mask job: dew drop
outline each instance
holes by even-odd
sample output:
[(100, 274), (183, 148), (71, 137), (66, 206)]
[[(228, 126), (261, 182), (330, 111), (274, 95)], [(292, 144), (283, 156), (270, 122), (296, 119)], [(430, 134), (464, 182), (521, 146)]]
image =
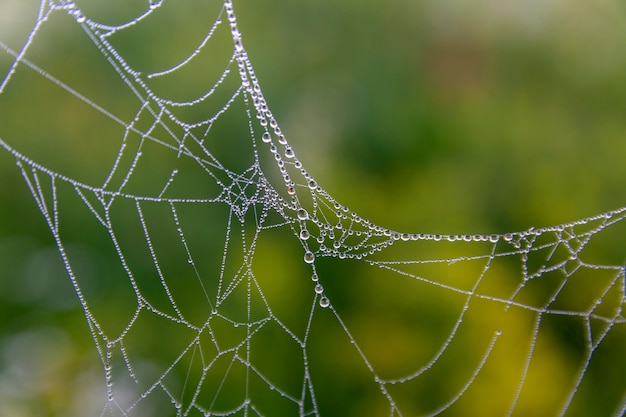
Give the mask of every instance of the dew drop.
[(243, 50), (243, 46), (241, 40), (242, 39), (237, 38), (234, 42), (234, 46), (237, 53), (241, 53)]
[(262, 141), (266, 143), (269, 143), (271, 141), (271, 137), (269, 133), (270, 132), (264, 132), (262, 136)]
[(323, 286), (321, 284), (317, 284), (314, 289), (314, 291), (318, 294), (322, 294), (324, 290)]
[(287, 187), (287, 193), (290, 195), (294, 195), (296, 192), (295, 187), (291, 185)]
[(315, 180), (311, 179), (311, 181), (310, 179), (308, 185), (311, 190), (315, 190), (317, 188), (317, 184)]
[(503, 332), (499, 329), (497, 330), (496, 331), (496, 335), (500, 336), (502, 333)]
[(489, 236), (489, 240), (490, 242), (495, 243), (499, 241), (500, 237), (500, 236), (496, 234), (493, 234)]
[(319, 304), (322, 308), (326, 308), (329, 307), (330, 303), (329, 299), (327, 297), (323, 296), (320, 299)]
[(297, 210), (297, 215), (298, 219), (303, 220), (309, 219), (308, 218), (308, 214), (306, 210), (302, 208), (301, 208)]
[(78, 23), (82, 23), (85, 22), (86, 18), (83, 14), (78, 14), (77, 16), (76, 14), (76, 19)]
[(305, 240), (309, 239), (310, 235), (309, 231), (306, 229), (302, 229), (300, 233), (300, 238), (304, 240)]
[(291, 147), (287, 147), (285, 150), (285, 156), (288, 158), (294, 158), (295, 156), (295, 154), (292, 148)]
[(405, 233), (401, 235), (401, 240), (406, 241), (410, 240), (410, 235), (406, 233)]
[(508, 242), (510, 242), (513, 238), (512, 234), (508, 233), (504, 235), (503, 236), (504, 240)]
[(315, 282), (319, 281), (317, 280), (319, 279), (317, 274), (315, 273), (313, 273), (311, 277), (311, 280)]
[(319, 235), (316, 240), (317, 240), (317, 242), (321, 244), (322, 243), (324, 242), (324, 236), (320, 235)]
[(304, 261), (309, 264), (311, 264), (313, 263), (315, 259), (315, 255), (310, 251), (306, 251), (306, 252), (304, 255)]

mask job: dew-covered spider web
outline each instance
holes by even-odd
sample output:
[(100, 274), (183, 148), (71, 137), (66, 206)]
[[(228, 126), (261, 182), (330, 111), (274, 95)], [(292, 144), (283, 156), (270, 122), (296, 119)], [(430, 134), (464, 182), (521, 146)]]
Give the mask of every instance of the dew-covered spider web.
[[(201, 13), (205, 26), (185, 28), (194, 33), (195, 44), (180, 43), (175, 54), (141, 61), (141, 52), (177, 41), (177, 33), (168, 33), (166, 19), (185, 19), (176, 1), (138, 3), (118, 13), (115, 6), (59, 0), (44, 0), (32, 6), (32, 22), (25, 33), (0, 39), (0, 140), (3, 162), (13, 161), (48, 228), (84, 314), (101, 369), (96, 411), (83, 411), (102, 416), (563, 415), (624, 415), (626, 408), (625, 260), (623, 246), (625, 207), (558, 225), (507, 233), (459, 235), (394, 231), (367, 220), (331, 196), (307, 169), (272, 113), (248, 55), (232, 2), (211, 1), (185, 13)], [(97, 267), (87, 265), (86, 245), (99, 254)], [(106, 67), (95, 77), (67, 77), (68, 68), (85, 75)], [(67, 59), (52, 60), (51, 43)], [(21, 109), (19, 121), (4, 115), (16, 107)], [(603, 249), (617, 241), (609, 255)]]

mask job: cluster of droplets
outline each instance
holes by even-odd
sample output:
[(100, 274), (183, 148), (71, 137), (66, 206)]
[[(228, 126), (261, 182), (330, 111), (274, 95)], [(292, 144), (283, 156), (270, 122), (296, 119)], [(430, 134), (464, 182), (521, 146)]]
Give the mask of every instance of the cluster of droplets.
[[(312, 191), (317, 188), (317, 184), (314, 179), (310, 177), (297, 158), (294, 150), (288, 143), (285, 137), (272, 114), (267, 110), (267, 105), (262, 97), (256, 97), (254, 102), (257, 113), (257, 117), (261, 125), (265, 130), (261, 136), (261, 141), (269, 145), (269, 149), (275, 160), (283, 179), (288, 195), (292, 197), (295, 204), (296, 200), (296, 184), (291, 177), (287, 169), (287, 164), (291, 165), (300, 172), (305, 177), (308, 188)], [(277, 143), (283, 147), (281, 151), (273, 141), (270, 129), (277, 138)]]
[[(319, 245), (316, 252), (325, 256), (336, 257), (340, 259), (360, 259), (381, 251), (399, 241), (409, 241), (426, 240), (456, 242), (485, 242), (496, 243), (502, 239), (509, 242), (514, 241), (514, 235), (510, 234), (506, 235), (455, 235), (399, 233), (373, 224), (336, 202), (332, 202), (334, 221), (330, 221), (331, 216), (323, 214), (318, 215), (316, 207), (311, 214), (305, 208), (296, 206), (290, 208), (295, 210), (295, 221), (299, 228), (296, 232), (303, 243), (312, 239)], [(304, 259), (308, 263), (313, 263), (313, 251), (308, 249)], [(317, 200), (317, 205), (321, 201), (327, 204), (329, 199), (322, 190), (321, 198)]]
[(110, 402), (114, 400), (113, 389), (112, 366), (111, 363), (112, 351), (113, 343), (109, 341), (106, 344), (106, 354), (104, 362), (105, 379), (108, 401)]
[[(257, 79), (245, 52), (237, 25), (231, 1), (227, 0), (223, 5), (230, 25), (242, 86), (250, 96), (259, 123), (264, 130), (261, 136), (261, 141), (268, 145), (283, 178), (287, 192), (292, 198), (291, 207), (297, 211), (296, 217), (302, 225), (299, 235), (304, 242), (312, 236), (305, 226), (307, 220), (315, 219), (310, 217), (307, 211), (298, 204), (296, 182), (292, 180), (286, 165), (290, 164), (304, 176), (307, 188), (312, 192), (318, 189), (317, 182), (306, 171), (296, 156), (295, 152), (286, 139), (276, 120), (269, 109), (263, 96)], [(320, 297), (319, 302), (320, 307), (326, 308), (330, 306), (330, 301), (324, 293), (324, 288), (318, 281), (317, 273), (313, 272), (312, 279), (316, 284), (314, 288), (315, 293)], [(307, 246), (303, 257), (304, 262), (312, 266), (314, 271), (315, 255)], [(282, 147), (280, 151), (273, 139)]]
[(163, 0), (148, 0), (149, 8), (149, 9), (153, 10), (157, 8), (161, 5)]
[(82, 11), (77, 6), (74, 1), (61, 1), (58, 3), (51, 3), (51, 9), (57, 9), (64, 10), (70, 15), (75, 18), (78, 23), (83, 23), (86, 21), (86, 17)]
[(299, 186), (292, 178), (286, 166), (290, 165), (304, 177), (305, 187), (313, 193), (318, 187), (317, 183), (314, 178), (310, 176), (298, 159), (294, 149), (290, 146), (285, 137), (275, 118), (269, 109), (254, 75), (254, 72), (246, 60), (245, 77), (242, 72), (242, 79), (249, 77), (252, 79), (252, 86), (244, 84), (251, 96), (258, 121), (264, 131), (261, 135), (261, 141), (269, 147), (269, 151), (273, 156), (284, 182), (287, 193), (292, 199), (291, 204), (296, 210), (299, 206), (297, 196), (297, 187)]
[(320, 297), (319, 301), (319, 305), (323, 308), (328, 308), (330, 305), (330, 301), (324, 293), (324, 288), (319, 282), (319, 278), (316, 272), (312, 272), (311, 279), (314, 284), (315, 284), (314, 288), (314, 292)]

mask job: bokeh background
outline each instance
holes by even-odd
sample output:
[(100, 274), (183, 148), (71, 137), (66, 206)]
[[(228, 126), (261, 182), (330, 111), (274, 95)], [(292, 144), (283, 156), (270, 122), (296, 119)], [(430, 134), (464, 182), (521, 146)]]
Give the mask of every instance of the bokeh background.
[[(626, 8), (619, 0), (551, 0), (547, 1), (429, 0), (354, 1), (350, 0), (241, 0), (234, 3), (245, 46), (272, 111), (305, 167), (333, 197), (365, 218), (395, 230), (418, 233), (491, 234), (538, 228), (572, 221), (623, 206), (626, 181)], [(103, 395), (102, 371), (81, 310), (49, 230), (26, 187), (14, 158), (2, 149), (0, 153), (0, 416), (99, 416)], [(90, 183), (110, 161), (110, 137), (119, 142), (122, 130), (33, 71), (20, 67), (0, 99), (0, 139), (54, 170)], [(376, 281), (371, 271), (357, 265), (328, 263), (319, 268), (343, 277), (334, 294), (357, 332), (372, 335), (365, 343), (376, 353), (378, 340), (393, 336), (393, 343), (411, 352), (429, 334), (435, 347), (458, 312), (458, 299), (412, 294), (387, 315), (383, 300), (373, 314), (357, 301), (407, 295), (403, 287)], [(126, 87), (70, 17), (60, 14), (36, 36), (26, 58), (126, 121), (137, 109)], [(117, 39), (117, 44), (138, 68), (161, 68), (185, 55), (183, 45), (195, 45), (215, 18), (219, 6), (197, 1), (182, 1), (145, 31)], [(71, 250), (85, 279), (84, 290), (111, 315), (126, 302), (123, 286), (108, 278), (120, 271), (108, 240), (97, 234), (87, 215), (68, 205), (64, 210)], [(558, 405), (558, 399), (540, 396), (551, 386), (571, 382), (581, 350), (576, 331), (566, 325), (562, 334), (555, 333), (540, 355), (534, 392), (524, 404), (526, 415), (540, 415)], [(624, 392), (624, 328), (606, 352), (577, 409), (578, 415), (608, 415)], [(346, 366), (338, 389), (320, 387), (324, 415), (367, 415), (379, 410), (367, 401), (373, 388), (350, 384), (363, 372)], [(0, 0), (0, 39), (6, 47), (19, 51), (33, 27), (39, 7), (38, 1)], [(146, 1), (75, 1), (88, 17), (119, 24), (146, 9)], [(213, 67), (210, 56), (162, 91), (190, 96), (223, 67)], [(431, 410), (459, 386), (444, 372), (427, 388), (420, 387), (424, 409), (413, 408), (415, 414)], [(624, 233), (615, 231), (593, 248), (604, 264), (624, 265)], [(511, 400), (478, 396), (463, 405), (466, 415), (498, 415)], [(306, 273), (296, 249), (292, 261), (277, 266), (271, 259), (259, 263), (259, 269), (280, 276)], [(470, 340), (488, 326), (487, 311), (479, 310), (467, 333), (468, 346), (459, 347), (459, 356), (482, 353), (484, 345), (472, 347)], [(277, 279), (267, 290), (276, 294), (278, 309), (287, 309), (301, 293), (290, 294), (286, 279)], [(290, 254), (285, 237), (276, 236), (260, 252)], [(162, 341), (156, 325), (140, 337), (151, 347)], [(494, 354), (502, 374), (513, 372), (505, 358), (525, 352)], [(0, 74), (5, 75), (14, 59), (4, 48), (0, 51)], [(218, 251), (221, 235), (202, 237), (208, 253)], [(477, 382), (486, 393), (497, 391), (500, 379)], [(339, 347), (331, 368), (343, 362), (348, 349)], [(238, 158), (237, 144), (223, 150), (225, 157)], [(241, 128), (234, 119), (221, 127), (224, 131)], [(274, 376), (289, 385), (288, 369)], [(502, 266), (504, 278), (513, 271), (519, 265)], [(521, 340), (529, 342), (528, 329), (520, 327)], [(465, 365), (451, 362), (449, 376)], [(321, 381), (337, 379), (333, 373), (318, 375)], [(367, 284), (352, 291), (360, 275)], [(174, 415), (157, 408), (152, 415)], [(426, 321), (409, 320), (409, 313)], [(390, 369), (402, 362), (389, 360)], [(280, 352), (286, 358), (299, 352)]]

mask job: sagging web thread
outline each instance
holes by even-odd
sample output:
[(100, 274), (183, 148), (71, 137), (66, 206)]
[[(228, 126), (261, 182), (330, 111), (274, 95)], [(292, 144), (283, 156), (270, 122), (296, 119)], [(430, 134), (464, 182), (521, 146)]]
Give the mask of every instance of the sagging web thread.
[[(597, 235), (619, 225), (626, 214), (626, 207), (555, 227), (492, 235), (448, 235), (401, 233), (373, 224), (339, 203), (322, 188), (302, 165), (269, 109), (245, 49), (231, 2), (226, 0), (195, 51), (170, 69), (146, 74), (134, 69), (108, 39), (142, 24), (162, 8), (163, 3), (149, 3), (140, 15), (121, 25), (109, 26), (90, 19), (73, 1), (42, 1), (35, 25), (20, 51), (1, 43), (1, 48), (14, 61), (1, 81), (0, 93), (7, 93), (19, 71), (34, 71), (124, 129), (117, 155), (101, 185), (90, 185), (29, 159), (10, 138), (0, 138), (1, 147), (12, 154), (35, 201), (49, 227), (83, 309), (103, 368), (106, 395), (100, 415), (143, 416), (158, 408), (160, 415), (275, 415), (279, 413), (307, 416), (349, 413), (349, 398), (342, 404), (328, 405), (336, 399), (323, 386), (332, 384), (332, 369), (321, 372), (318, 354), (334, 356), (334, 337), (350, 343), (347, 351), (361, 366), (366, 387), (357, 401), (376, 401), (387, 415), (436, 415), (449, 411), (459, 416), (456, 405), (475, 394), (474, 389), (509, 329), (505, 318), (515, 310), (531, 316), (522, 358), (507, 396), (505, 414), (521, 413), (545, 322), (561, 318), (574, 320), (582, 332), (583, 353), (552, 414), (565, 415), (575, 403), (592, 364), (607, 339), (624, 335), (625, 266), (596, 262), (586, 251)], [(334, 260), (375, 275), (377, 280), (401, 281), (455, 295), (459, 301), (441, 339), (429, 355), (409, 369), (389, 372), (373, 357), (377, 357), (338, 299), (324, 287), (340, 278), (329, 273), (325, 262)], [(28, 54), (42, 29), (55, 15), (70, 15), (140, 103), (133, 119), (126, 120), (30, 60)], [(108, 330), (107, 317), (98, 315), (87, 296), (64, 237), (63, 199), (70, 195), (86, 209), (109, 239), (135, 304), (131, 313), (117, 331)], [(306, 273), (290, 277), (308, 287), (308, 299), (294, 308), (305, 312), (301, 326), (295, 326), (267, 294), (272, 284), (260, 277), (257, 252), (264, 237), (277, 231), (287, 232), (296, 246)], [(178, 101), (162, 97), (149, 86), (148, 80), (177, 73), (197, 58), (220, 31), (230, 33), (231, 54), (211, 89), (189, 101)], [(424, 405), (418, 392), (463, 336), (469, 314), (487, 303), (499, 317), (488, 331), (473, 335), (480, 354), (467, 356), (465, 369), (442, 397)], [(215, 141), (226, 140), (214, 132), (216, 122), (234, 112), (247, 130), (247, 143), (252, 155), (248, 167), (230, 170), (212, 150)], [(198, 292), (197, 305), (184, 305), (175, 287), (179, 278), (165, 267), (170, 256), (161, 249), (157, 236), (166, 221), (175, 233), (176, 244), (193, 278), (188, 290)], [(180, 334), (162, 334), (159, 340), (178, 339), (168, 363), (144, 371), (140, 359), (149, 356), (141, 346), (143, 322), (154, 319), (166, 329), (181, 329)], [(169, 167), (158, 188), (141, 190), (132, 181), (141, 175), (147, 157), (142, 153), (156, 148), (174, 158), (181, 166)], [(137, 253), (127, 243), (119, 209), (138, 222), (143, 254), (149, 256), (151, 274), (140, 278), (133, 256)], [(277, 345), (285, 344), (296, 350), (299, 363), (290, 363), (273, 362), (284, 369), (274, 376), (257, 352), (272, 353), (273, 336)], [(197, 232), (222, 235), (221, 259), (206, 259), (190, 236)], [(486, 284), (495, 280), (503, 262), (514, 263), (519, 278), (505, 291)], [(564, 302), (571, 286), (580, 281), (596, 280), (586, 300), (573, 307)], [(176, 110), (200, 107), (214, 100), (218, 109), (198, 121), (185, 121)], [(191, 224), (186, 218), (190, 207), (203, 209), (216, 219), (214, 223)], [(622, 379), (616, 391), (624, 393), (610, 404), (613, 415), (623, 415), (626, 409), (626, 388)], [(210, 184), (195, 196), (182, 191), (192, 166), (193, 181)], [(542, 297), (528, 298), (527, 289), (545, 281), (550, 283)], [(316, 333), (316, 323), (330, 320), (338, 333)], [(159, 289), (160, 299), (145, 289), (146, 278)], [(446, 247), (439, 256), (437, 251), (421, 251), (425, 247)], [(276, 380), (290, 374), (290, 384)], [(220, 266), (208, 273), (206, 263)], [(450, 279), (460, 272), (462, 281)], [(419, 332), (412, 343), (420, 343)]]

